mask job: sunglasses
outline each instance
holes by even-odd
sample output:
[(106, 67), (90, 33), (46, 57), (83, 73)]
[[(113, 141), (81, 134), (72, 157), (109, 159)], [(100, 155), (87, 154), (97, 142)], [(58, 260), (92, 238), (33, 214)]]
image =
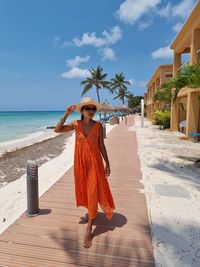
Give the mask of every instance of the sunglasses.
[(96, 107), (84, 107), (84, 110), (89, 111), (94, 111), (95, 112), (97, 110)]

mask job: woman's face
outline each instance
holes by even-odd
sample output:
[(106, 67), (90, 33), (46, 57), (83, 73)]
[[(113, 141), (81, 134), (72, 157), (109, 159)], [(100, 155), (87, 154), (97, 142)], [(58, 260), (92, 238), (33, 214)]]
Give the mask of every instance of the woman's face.
[(83, 107), (82, 113), (85, 118), (93, 118), (95, 114), (96, 110), (96, 106), (92, 105), (87, 105)]

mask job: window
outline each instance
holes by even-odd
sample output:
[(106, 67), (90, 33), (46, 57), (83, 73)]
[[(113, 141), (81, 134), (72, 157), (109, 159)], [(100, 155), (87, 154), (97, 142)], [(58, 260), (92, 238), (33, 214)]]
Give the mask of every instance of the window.
[(170, 74), (166, 74), (165, 77), (168, 78), (172, 78), (172, 73)]

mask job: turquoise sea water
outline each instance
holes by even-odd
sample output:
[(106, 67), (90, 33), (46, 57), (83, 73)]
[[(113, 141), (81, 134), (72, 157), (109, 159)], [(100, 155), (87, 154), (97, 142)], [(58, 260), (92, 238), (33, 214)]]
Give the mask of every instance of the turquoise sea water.
[[(55, 126), (64, 113), (64, 111), (29, 111), (31, 112), (24, 111), (19, 112), (0, 112), (0, 143), (14, 140), (19, 139), (26, 137), (35, 133), (43, 133), (48, 130), (45, 128), (48, 126)], [(74, 112), (67, 118), (66, 122), (73, 120), (80, 119), (80, 113)], [(99, 118), (98, 111), (93, 119), (98, 120)]]

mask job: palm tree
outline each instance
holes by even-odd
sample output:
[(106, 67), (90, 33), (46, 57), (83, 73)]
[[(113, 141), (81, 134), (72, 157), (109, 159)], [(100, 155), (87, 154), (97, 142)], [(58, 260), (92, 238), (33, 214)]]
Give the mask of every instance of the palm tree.
[(168, 86), (170, 85), (166, 83), (162, 85), (158, 88), (158, 91), (154, 94), (153, 99), (154, 102), (158, 102), (156, 101), (161, 102), (170, 103), (171, 101), (171, 90), (172, 92), (171, 86)]
[(172, 93), (172, 88), (171, 88), (174, 84), (172, 85), (166, 82), (167, 83), (165, 83), (158, 87), (158, 91), (154, 94), (153, 99), (154, 102), (158, 102), (163, 104), (162, 107), (162, 109), (170, 109), (171, 105)]
[(104, 74), (103, 75), (103, 70), (101, 66), (99, 66), (95, 69), (93, 69), (89, 70), (91, 75), (91, 76), (86, 78), (86, 79), (81, 82), (81, 85), (84, 85), (83, 91), (81, 95), (81, 97), (85, 94), (94, 86), (96, 87), (96, 91), (99, 104), (100, 102), (99, 89), (104, 88), (109, 88), (109, 86), (110, 82), (105, 80), (105, 79), (107, 75), (106, 73)]
[(187, 82), (186, 86), (190, 88), (196, 88), (194, 89), (200, 88), (200, 63), (196, 63), (198, 64), (187, 65), (184, 67), (181, 75), (184, 76)]
[(143, 99), (143, 96), (136, 96), (132, 93), (129, 93), (128, 98), (127, 96), (128, 100), (128, 107), (133, 109), (139, 107), (141, 103), (141, 99)]
[[(176, 77), (174, 77), (162, 85), (161, 84), (160, 90), (163, 90), (163, 92), (165, 95), (166, 96), (161, 95), (161, 97), (163, 97), (167, 96), (168, 100), (170, 96), (170, 94), (173, 101), (174, 102), (176, 101), (178, 93), (181, 92), (179, 91), (185, 87), (194, 88), (196, 88), (194, 89), (200, 88), (200, 63), (196, 63), (198, 64), (188, 65), (184, 65), (180, 72), (178, 73)], [(159, 94), (157, 95), (155, 95), (155, 101), (158, 96), (159, 99)]]
[(124, 78), (122, 71), (121, 73), (115, 75), (115, 77), (111, 79), (110, 88), (111, 93), (115, 93), (117, 90), (117, 96), (113, 99), (120, 98), (122, 101), (124, 105), (125, 102), (125, 97), (128, 97), (129, 94), (128, 89), (126, 85), (130, 85), (130, 82), (125, 80), (125, 76)]
[(117, 93), (117, 96), (112, 99), (116, 99), (118, 98), (123, 101), (122, 102), (124, 105), (125, 103), (125, 98), (128, 98), (129, 94), (128, 89), (126, 88), (120, 88)]

